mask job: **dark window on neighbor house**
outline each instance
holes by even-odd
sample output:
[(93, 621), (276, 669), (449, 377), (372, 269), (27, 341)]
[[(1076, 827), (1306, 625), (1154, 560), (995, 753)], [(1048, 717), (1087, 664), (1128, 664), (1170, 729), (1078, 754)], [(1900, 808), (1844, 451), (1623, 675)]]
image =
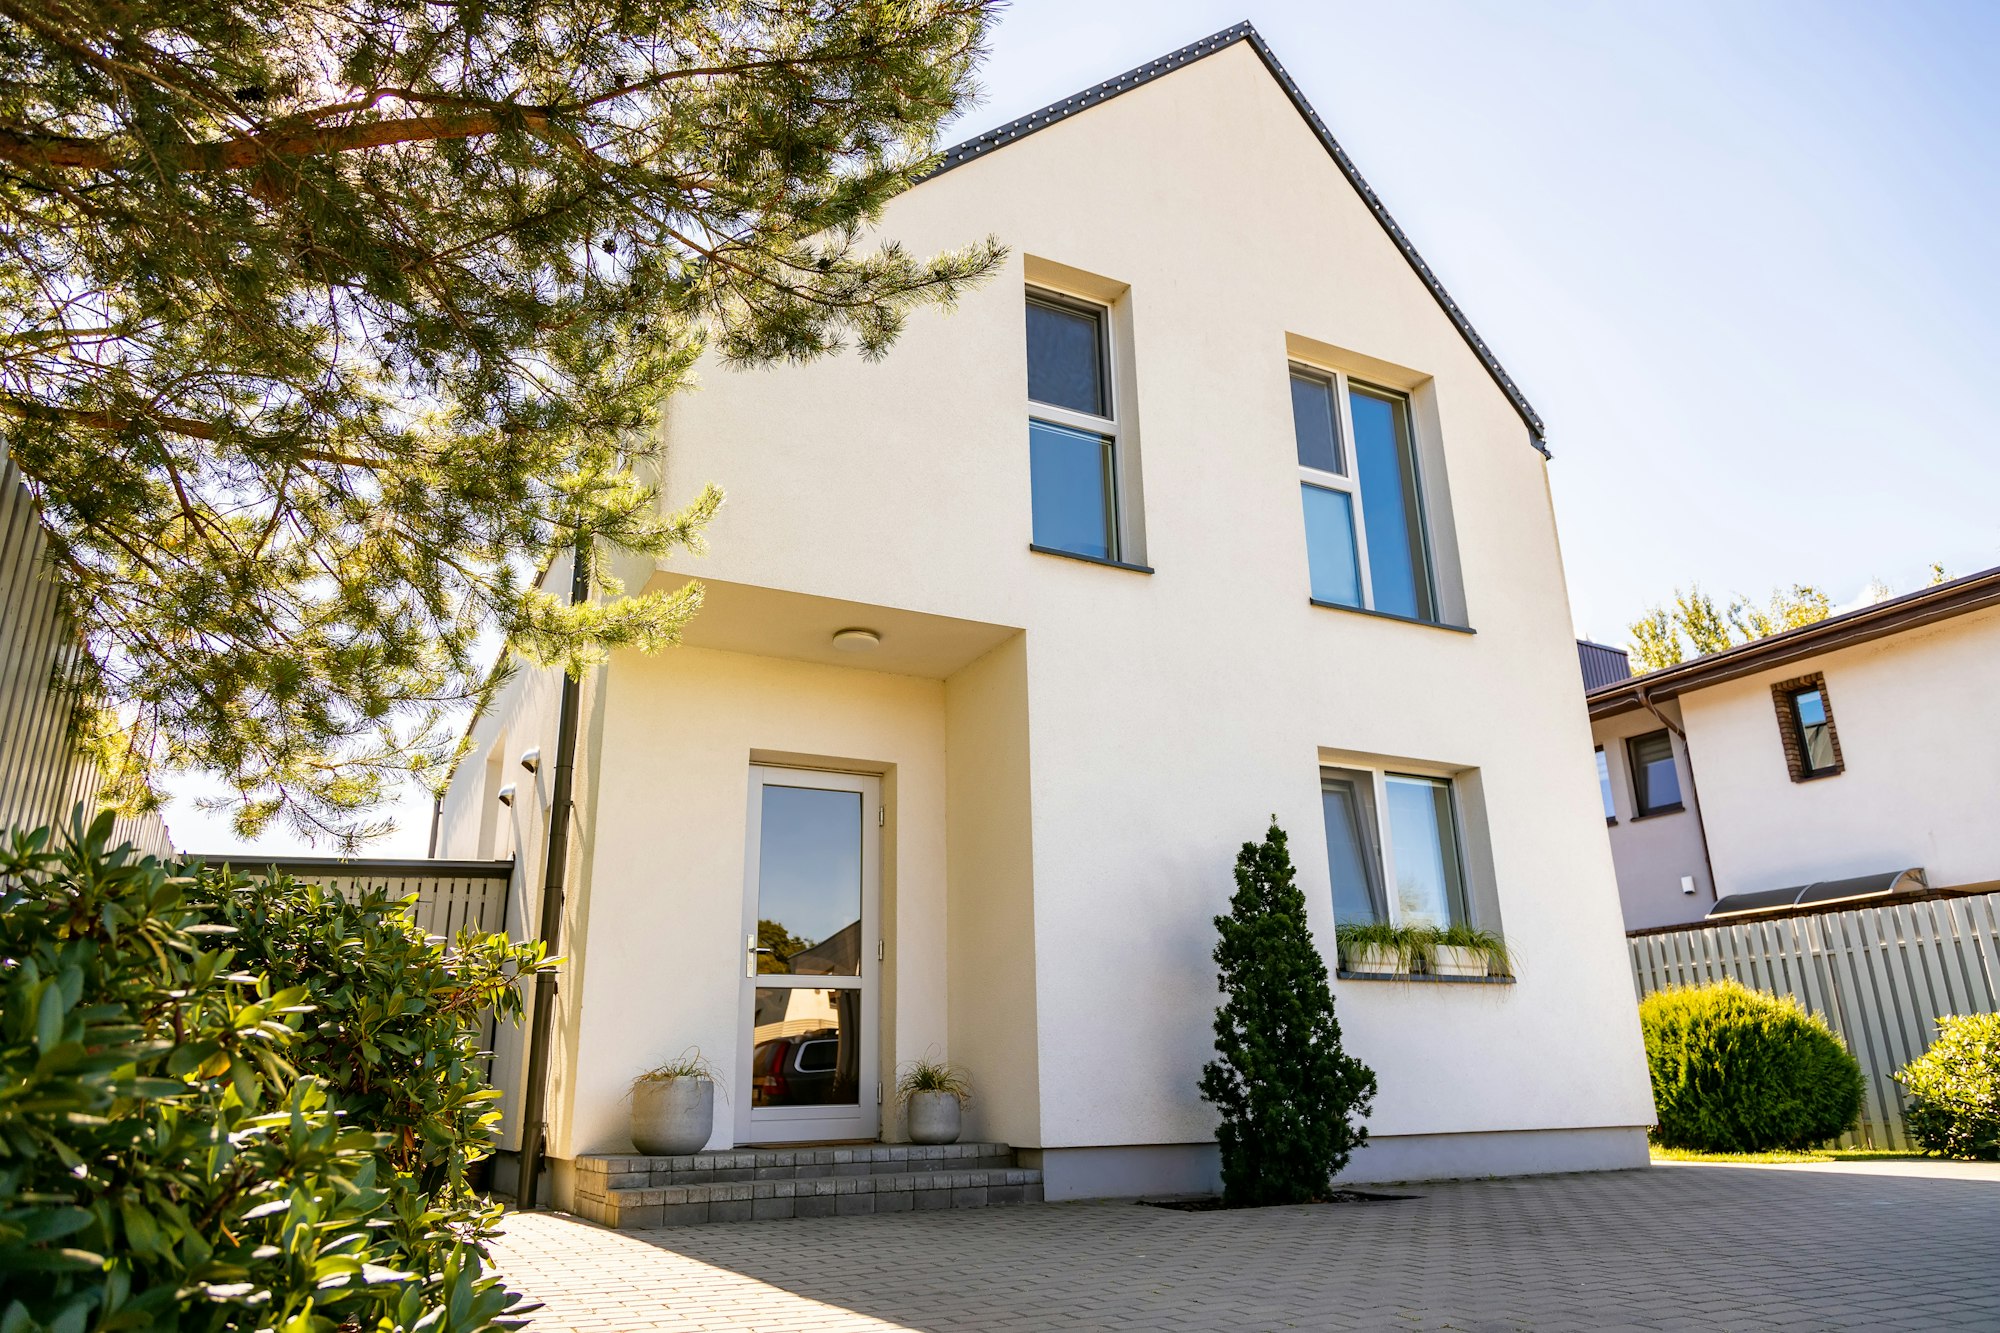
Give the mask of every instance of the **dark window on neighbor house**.
[(1120, 560), (1117, 461), (1117, 425), (1111, 396), (1106, 312), (1102, 307), (1030, 295), (1026, 307), (1033, 545), (1051, 550), (1103, 560)]
[(1792, 781), (1799, 782), (1840, 773), (1844, 766), (1824, 678), (1816, 675), (1774, 685), (1780, 732)]
[(1602, 746), (1598, 746), (1595, 753), (1597, 772), (1604, 815), (1607, 823), (1615, 822), (1615, 808), (1608, 760)]
[(1631, 739), (1628, 743), (1636, 817), (1682, 808), (1682, 800), (1670, 737), (1668, 731), (1663, 730)]

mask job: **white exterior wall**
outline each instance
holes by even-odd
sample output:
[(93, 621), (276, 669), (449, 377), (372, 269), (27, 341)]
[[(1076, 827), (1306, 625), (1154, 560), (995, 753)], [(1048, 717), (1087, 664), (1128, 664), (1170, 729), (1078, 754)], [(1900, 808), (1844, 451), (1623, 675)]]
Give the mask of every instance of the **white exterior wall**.
[[(1987, 609), (1686, 694), (1680, 700), (1702, 784), (1703, 809), (1717, 878), (1725, 894), (1922, 866), (1933, 888), (1991, 886), (2000, 881), (2000, 658), (2000, 611)], [(1771, 685), (1823, 672), (1845, 768), (1839, 775), (1794, 784), (1782, 749)]]
[[(587, 938), (575, 942), (581, 973), (574, 1093), (557, 1154), (623, 1149), (623, 1078), (691, 1043), (734, 1056), (747, 765), (760, 753), (842, 758), (895, 771), (893, 1002), (883, 1006), (885, 1064), (936, 1046), (970, 1071), (978, 1095), (970, 1129), (1042, 1151), (1051, 1195), (1172, 1185), (1212, 1175), (1214, 1115), (1195, 1093), (1216, 1007), (1212, 917), (1227, 907), (1235, 851), (1275, 814), (1288, 830), (1316, 936), (1335, 955), (1317, 770), (1328, 753), (1377, 755), (1455, 770), (1481, 838), (1472, 858), (1521, 966), (1514, 986), (1335, 983), (1349, 1047), (1377, 1069), (1382, 1088), (1356, 1178), (1642, 1164), (1651, 1103), (1591, 763), (1544, 464), (1519, 418), (1247, 45), (1240, 44), (917, 187), (890, 206), (883, 229), (922, 253), (994, 232), (1012, 249), (1005, 269), (951, 314), (921, 313), (887, 359), (732, 372), (711, 363), (667, 424), (669, 502), (712, 480), (729, 493), (706, 560), (674, 567), (711, 581), (711, 604), (675, 653), (614, 658), (607, 685)], [(1288, 352), (1411, 391), (1446, 594), (1476, 634), (1311, 607), (1287, 381)], [(1023, 285), (1059, 266), (1096, 276), (1132, 358), (1119, 418), (1136, 434), (1146, 575), (1031, 553)], [(826, 626), (789, 610), (838, 598), (855, 624), (885, 628), (880, 671), (827, 666)], [(977, 651), (900, 652), (939, 618), (994, 630)]]

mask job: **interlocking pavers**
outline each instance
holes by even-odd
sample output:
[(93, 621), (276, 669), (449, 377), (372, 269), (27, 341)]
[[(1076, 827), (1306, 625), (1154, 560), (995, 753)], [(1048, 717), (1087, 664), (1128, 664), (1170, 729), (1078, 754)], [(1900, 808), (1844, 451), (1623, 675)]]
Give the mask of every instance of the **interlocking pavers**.
[(1121, 1202), (932, 1210), (918, 1191), (910, 1211), (857, 1216), (618, 1233), (554, 1214), (512, 1215), (498, 1253), (515, 1286), (546, 1303), (531, 1333), (604, 1333), (608, 1330), (788, 1330), (1004, 1333), (1042, 1328), (1216, 1330), (1309, 1328), (1504, 1333), (1714, 1330), (2000, 1327), (2000, 1180), (1914, 1162), (1897, 1174), (1669, 1166), (1641, 1172), (1407, 1186), (1414, 1199), (1378, 1204), (1180, 1214)]

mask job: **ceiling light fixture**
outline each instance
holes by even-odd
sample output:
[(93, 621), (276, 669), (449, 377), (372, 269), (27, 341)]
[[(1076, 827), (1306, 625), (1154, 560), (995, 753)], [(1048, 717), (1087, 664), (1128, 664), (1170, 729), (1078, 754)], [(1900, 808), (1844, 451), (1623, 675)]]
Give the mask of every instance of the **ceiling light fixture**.
[(857, 627), (850, 627), (835, 632), (832, 637), (832, 642), (835, 648), (846, 652), (871, 652), (879, 646), (882, 636), (875, 630)]

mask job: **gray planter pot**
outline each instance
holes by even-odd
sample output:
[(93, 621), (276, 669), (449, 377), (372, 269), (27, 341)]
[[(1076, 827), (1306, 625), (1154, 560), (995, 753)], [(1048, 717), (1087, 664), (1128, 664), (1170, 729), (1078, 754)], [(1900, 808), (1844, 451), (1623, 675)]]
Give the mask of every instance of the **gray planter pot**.
[(956, 1142), (961, 1132), (962, 1109), (959, 1099), (951, 1093), (929, 1091), (910, 1094), (907, 1103), (908, 1123), (910, 1138), (914, 1143), (926, 1145), (942, 1145)]
[(632, 1140), (640, 1153), (651, 1156), (688, 1155), (704, 1149), (712, 1133), (714, 1113), (714, 1083), (707, 1078), (681, 1077), (635, 1082), (632, 1091)]

